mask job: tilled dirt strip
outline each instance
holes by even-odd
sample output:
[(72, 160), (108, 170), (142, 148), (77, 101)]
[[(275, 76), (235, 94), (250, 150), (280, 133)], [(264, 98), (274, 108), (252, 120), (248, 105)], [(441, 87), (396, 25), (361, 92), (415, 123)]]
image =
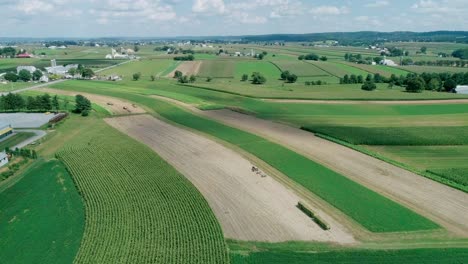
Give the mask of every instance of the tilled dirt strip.
[(333, 142), (316, 137), (314, 134), (286, 125), (227, 110), (200, 111), (194, 107), (175, 100), (162, 97), (156, 97), (172, 102), (189, 109), (198, 114), (258, 135), (279, 143), (303, 155), (319, 162), (353, 180), (398, 202), (431, 219), (453, 233), (468, 238), (468, 194), (403, 169)]
[(304, 240), (327, 241), (339, 243), (355, 243), (353, 237), (349, 234), (337, 223), (322, 211), (314, 208), (315, 212), (331, 225), (331, 230), (325, 232), (303, 213), (295, 207), (300, 198), (288, 189), (269, 176), (262, 177), (262, 173), (258, 174), (252, 171), (253, 164), (237, 153), (222, 145), (199, 135), (166, 123), (148, 115), (136, 115), (106, 119), (107, 123), (150, 147), (190, 180), (204, 196), (220, 222), (226, 237), (239, 240), (246, 240), (276, 242), (294, 240)]
[(140, 107), (136, 105), (116, 98), (92, 94), (77, 92), (56, 89), (46, 88), (41, 88), (37, 90), (39, 91), (46, 92), (52, 94), (64, 95), (73, 96), (80, 94), (86, 97), (93, 103), (95, 103), (103, 107), (109, 111), (113, 114), (119, 115), (126, 114), (145, 113), (146, 111)]

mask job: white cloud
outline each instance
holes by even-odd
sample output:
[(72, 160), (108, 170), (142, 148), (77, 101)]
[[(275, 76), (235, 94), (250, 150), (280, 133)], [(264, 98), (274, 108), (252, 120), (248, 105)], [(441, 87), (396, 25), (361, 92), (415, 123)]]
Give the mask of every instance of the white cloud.
[(273, 9), (270, 13), (270, 17), (273, 18), (280, 18), (285, 17), (298, 16), (303, 14), (305, 9), (301, 2), (293, 1), (295, 2), (289, 2), (288, 0), (288, 2), (277, 6), (273, 8)]
[(192, 7), (192, 11), (196, 13), (215, 13), (222, 14), (226, 11), (226, 7), (223, 0), (195, 0), (193, 5)]
[(232, 22), (236, 22), (244, 24), (264, 24), (269, 20), (265, 17), (261, 16), (253, 15), (247, 12), (238, 11), (234, 11), (229, 15), (228, 19)]
[(370, 3), (369, 3), (365, 5), (366, 7), (375, 8), (384, 7), (389, 5), (390, 3), (388, 1), (384, 0), (377, 0), (377, 1)]
[(158, 0), (154, 1), (150, 0), (107, 0), (105, 5), (102, 5), (95, 9), (91, 9), (89, 13), (96, 17), (96, 21), (101, 24), (106, 24), (110, 22), (110, 20), (132, 20), (137, 22), (152, 21), (156, 22), (174, 20), (178, 17), (171, 5), (165, 4)]
[(330, 6), (325, 5), (323, 6), (318, 6), (313, 8), (309, 11), (311, 14), (318, 15), (338, 15), (347, 14), (350, 12), (348, 8), (343, 6), (344, 7)]
[(15, 9), (16, 9), (21, 12), (23, 12), (27, 14), (34, 14), (46, 12), (49, 12), (55, 9), (53, 4), (38, 0), (24, 0), (26, 1), (22, 1), (16, 5)]

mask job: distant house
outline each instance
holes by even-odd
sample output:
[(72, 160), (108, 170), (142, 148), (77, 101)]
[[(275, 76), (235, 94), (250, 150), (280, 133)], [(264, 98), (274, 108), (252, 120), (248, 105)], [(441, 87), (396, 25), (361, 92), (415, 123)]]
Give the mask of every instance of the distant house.
[(7, 124), (0, 124), (0, 140), (12, 134), (13, 132), (13, 127), (12, 129), (11, 125)]
[(26, 70), (30, 72), (32, 74), (35, 70), (36, 72), (37, 68), (33, 66), (18, 66), (17, 69), (17, 73), (18, 73), (22, 70)]
[(23, 54), (19, 54), (15, 57), (18, 58), (30, 58), (34, 57), (30, 54), (26, 53), (21, 53)]
[(44, 83), (50, 82), (49, 81), (49, 80), (48, 76), (44, 75), (39, 79), (39, 82)]
[(392, 60), (386, 59), (386, 57), (384, 57), (384, 59), (380, 61), (381, 66), (382, 65), (391, 66), (399, 66)]
[(0, 152), (0, 167), (2, 167), (7, 164), (8, 164), (9, 161), (8, 158), (7, 154), (4, 152)]

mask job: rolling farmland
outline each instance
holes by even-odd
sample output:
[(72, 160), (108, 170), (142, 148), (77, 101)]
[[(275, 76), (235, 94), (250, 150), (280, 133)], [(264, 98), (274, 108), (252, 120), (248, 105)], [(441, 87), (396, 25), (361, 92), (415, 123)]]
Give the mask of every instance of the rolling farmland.
[(233, 78), (235, 69), (236, 62), (231, 60), (232, 61), (226, 60), (204, 60), (201, 65), (197, 75), (200, 77), (225, 78)]
[(190, 259), (190, 263), (226, 263), (228, 259), (222, 231), (207, 203), (197, 190), (187, 180), (149, 149), (108, 127), (101, 124), (98, 129), (88, 133), (75, 143), (66, 147), (57, 153), (60, 160), (64, 162), (71, 173), (85, 202), (86, 220), (85, 233), (74, 263), (87, 263), (94, 261), (102, 263), (187, 263)]
[(329, 74), (312, 64), (307, 64), (306, 62), (300, 61), (294, 60), (296, 61), (274, 61), (273, 63), (279, 67), (282, 71), (290, 71), (290, 72), (295, 74), (300, 77), (316, 77), (325, 76), (323, 77), (329, 76)]

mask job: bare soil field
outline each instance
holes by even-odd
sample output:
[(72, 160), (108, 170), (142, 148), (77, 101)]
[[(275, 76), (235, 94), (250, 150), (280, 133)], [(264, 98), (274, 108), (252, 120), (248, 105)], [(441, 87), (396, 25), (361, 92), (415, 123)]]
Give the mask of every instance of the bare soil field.
[(173, 71), (169, 73), (166, 77), (168, 77), (173, 78), (176, 71), (179, 71), (183, 73), (183, 75), (197, 75), (203, 62), (201, 61), (184, 61)]
[(129, 116), (105, 119), (107, 123), (150, 147), (190, 180), (204, 196), (220, 222), (226, 237), (231, 239), (242, 240), (275, 242), (295, 240), (300, 241), (326, 241), (340, 243), (355, 243), (354, 238), (345, 231), (341, 226), (321, 210), (311, 207), (320, 216), (332, 226), (330, 230), (324, 231), (296, 207), (299, 197), (274, 179), (263, 172), (259, 174), (252, 172), (252, 163), (234, 151), (216, 142), (184, 129), (169, 124), (148, 115), (134, 115)]
[(468, 194), (410, 172), (398, 167), (338, 144), (317, 137), (311, 133), (286, 125), (227, 110), (202, 111), (194, 107), (175, 100), (165, 98), (167, 100), (190, 109), (196, 113), (240, 129), (251, 132), (281, 144), (303, 155), (319, 162), (353, 180), (394, 200), (431, 219), (453, 233), (468, 238)]
[(468, 104), (468, 99), (458, 99), (436, 100), (363, 100), (365, 101), (359, 100), (311, 100), (289, 99), (262, 99), (263, 101), (281, 103), (292, 103), (315, 104), (371, 104), (394, 105), (399, 105), (403, 104), (412, 105), (440, 104)]
[(80, 94), (86, 97), (93, 103), (95, 103), (105, 108), (113, 114), (117, 115), (128, 114), (145, 113), (146, 111), (140, 107), (136, 105), (116, 98), (98, 95), (85, 93), (77, 93), (77, 92), (61, 90), (48, 88), (42, 88), (38, 91), (46, 92), (51, 94), (55, 94), (73, 96)]

